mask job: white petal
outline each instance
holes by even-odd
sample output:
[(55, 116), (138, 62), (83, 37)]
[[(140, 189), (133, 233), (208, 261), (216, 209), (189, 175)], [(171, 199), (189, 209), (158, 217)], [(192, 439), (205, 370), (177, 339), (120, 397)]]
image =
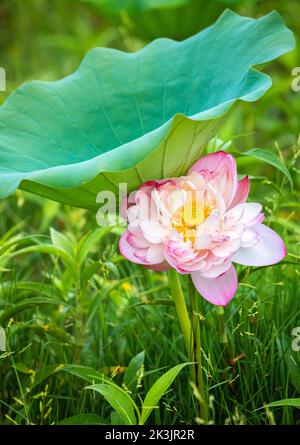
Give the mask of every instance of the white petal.
[(163, 242), (165, 238), (168, 234), (169, 230), (161, 224), (155, 222), (149, 221), (142, 221), (140, 225), (140, 227), (144, 236), (149, 242), (154, 243), (159, 243)]
[(146, 259), (149, 263), (156, 264), (162, 263), (165, 259), (163, 254), (164, 250), (163, 245), (154, 245), (149, 248), (146, 255)]
[(241, 238), (241, 247), (245, 248), (250, 247), (251, 247), (257, 243), (259, 239), (258, 234), (252, 229), (246, 229), (242, 235)]
[(231, 259), (233, 261), (239, 264), (251, 266), (262, 266), (275, 264), (282, 260), (286, 255), (286, 249), (283, 241), (273, 230), (262, 224), (258, 224), (252, 228), (259, 237), (259, 241), (254, 246), (246, 248), (240, 248)]
[(231, 255), (239, 249), (240, 245), (240, 238), (235, 238), (237, 239), (225, 241), (212, 249), (212, 253), (217, 256), (220, 257), (227, 257)]
[(206, 272), (202, 272), (202, 276), (204, 277), (211, 278), (215, 278), (227, 271), (231, 266), (231, 261), (229, 260), (224, 260), (221, 264), (213, 266), (208, 270)]
[(242, 203), (244, 204), (239, 204), (233, 208), (225, 215), (227, 221), (232, 219), (247, 226), (250, 226), (257, 223), (257, 217), (259, 219), (262, 208), (261, 204), (255, 203)]
[(212, 240), (212, 235), (210, 234), (204, 233), (200, 233), (198, 232), (195, 238), (194, 246), (196, 250), (200, 250), (207, 249), (211, 246)]

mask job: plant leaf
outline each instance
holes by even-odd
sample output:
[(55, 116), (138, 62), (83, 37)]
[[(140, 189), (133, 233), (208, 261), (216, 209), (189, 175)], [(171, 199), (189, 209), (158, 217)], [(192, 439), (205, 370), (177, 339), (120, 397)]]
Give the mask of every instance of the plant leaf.
[(293, 181), (288, 169), (279, 157), (270, 151), (269, 151), (262, 149), (256, 148), (254, 148), (242, 153), (244, 155), (252, 157), (258, 160), (264, 161), (265, 162), (271, 165), (283, 173), (289, 181), (292, 189), (293, 187)]
[(114, 411), (112, 411), (110, 418), (110, 424), (113, 425), (123, 425), (124, 423), (124, 419), (118, 412)]
[[(213, 7), (208, 7), (206, 0), (105, 0), (83, 0), (83, 2), (92, 5), (94, 9), (117, 25), (123, 24), (130, 33), (139, 37), (149, 40), (159, 37), (167, 37), (179, 40), (187, 37), (195, 33), (200, 29), (204, 27), (217, 18), (224, 8), (232, 4), (232, 0), (215, 0)], [(205, 8), (205, 14), (202, 13)]]
[(106, 383), (108, 384), (98, 384), (86, 387), (86, 389), (91, 389), (101, 394), (105, 399), (112, 407), (124, 420), (124, 424), (135, 425), (136, 423), (136, 417), (134, 411), (134, 405), (133, 401), (129, 395), (115, 384)]
[(103, 373), (100, 372), (90, 367), (86, 366), (70, 364), (66, 364), (64, 365), (60, 365), (56, 368), (56, 372), (61, 371), (66, 372), (82, 379), (89, 382), (89, 383), (93, 383), (98, 380), (101, 381), (105, 381), (107, 380)]
[(145, 353), (146, 352), (142, 351), (132, 358), (125, 372), (124, 377), (124, 383), (128, 389), (135, 391), (136, 389), (140, 371), (143, 366), (145, 357)]
[(183, 363), (172, 368), (166, 372), (163, 376), (158, 379), (150, 389), (147, 394), (144, 400), (142, 407), (142, 414), (141, 419), (143, 424), (145, 423), (152, 411), (157, 405), (159, 401), (171, 385), (176, 377), (183, 368), (190, 363)]
[(300, 408), (300, 398), (292, 398), (288, 399), (283, 399), (278, 401), (272, 402), (266, 405), (266, 406), (270, 407), (274, 407), (289, 406), (296, 407)]
[(35, 387), (40, 384), (46, 379), (55, 374), (59, 372), (65, 372), (69, 374), (73, 375), (86, 381), (91, 384), (93, 384), (98, 381), (103, 382), (108, 381), (104, 374), (90, 367), (80, 365), (66, 364), (59, 364), (57, 365), (52, 365), (45, 367), (40, 370), (36, 372), (34, 381), (31, 387), (31, 391)]
[(243, 17), (227, 9), (213, 26), (182, 42), (158, 39), (136, 53), (126, 53), (108, 48), (95, 48), (88, 53), (77, 71), (71, 75), (56, 82), (37, 81), (25, 84), (16, 90), (0, 108), (0, 197), (8, 196), (18, 188), (73, 206), (95, 209), (97, 193), (102, 190), (116, 192), (120, 183), (128, 183), (128, 192), (135, 189), (144, 181), (182, 175), (199, 157), (221, 122), (221, 118), (237, 100), (254, 101), (261, 97), (271, 85), (271, 78), (251, 67), (270, 61), (292, 49), (294, 45), (293, 35), (284, 25), (280, 15), (275, 11), (258, 19)]
[(9, 257), (12, 258), (21, 255), (31, 253), (41, 253), (52, 254), (59, 257), (69, 269), (70, 271), (75, 273), (76, 271), (76, 265), (73, 258), (64, 250), (61, 249), (53, 245), (43, 244), (38, 244), (40, 245), (35, 245), (23, 248), (9, 254)]
[(98, 228), (87, 234), (83, 237), (80, 240), (77, 247), (77, 259), (78, 265), (81, 265), (85, 260), (87, 256), (91, 251), (94, 247), (99, 248), (98, 246), (101, 239), (111, 231), (111, 227), (106, 227), (102, 228)]
[(74, 254), (74, 249), (72, 244), (70, 240), (62, 233), (57, 231), (53, 228), (50, 228), (50, 232), (51, 240), (54, 246), (64, 251), (72, 257)]
[(0, 318), (0, 325), (5, 325), (9, 320), (11, 318), (17, 314), (18, 313), (36, 306), (46, 304), (54, 304), (58, 305), (63, 304), (63, 302), (59, 300), (52, 299), (43, 297), (33, 297), (31, 298), (27, 298), (22, 301), (17, 303), (5, 310), (1, 311)]
[(106, 421), (99, 416), (95, 414), (91, 413), (92, 414), (85, 414), (77, 415), (63, 419), (58, 422), (57, 421), (57, 425), (103, 425), (108, 424), (107, 421)]

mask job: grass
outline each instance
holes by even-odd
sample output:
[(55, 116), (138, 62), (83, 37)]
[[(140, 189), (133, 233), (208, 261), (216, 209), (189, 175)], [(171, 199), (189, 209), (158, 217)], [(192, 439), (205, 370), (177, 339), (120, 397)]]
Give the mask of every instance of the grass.
[[(1, 325), (5, 328), (9, 349), (0, 356), (1, 416), (3, 423), (53, 424), (72, 416), (93, 413), (110, 423), (111, 409), (101, 396), (85, 392), (86, 381), (67, 373), (53, 371), (61, 364), (79, 364), (103, 372), (120, 385), (127, 365), (138, 352), (145, 351), (145, 364), (138, 395), (143, 396), (155, 381), (170, 367), (188, 361), (165, 273), (154, 273), (128, 263), (119, 256), (117, 246), (119, 229), (104, 234), (102, 229), (97, 229), (87, 238), (86, 231), (87, 221), (81, 229), (52, 231), (52, 239), (46, 236), (26, 235), (18, 229), (1, 242), (2, 259), (1, 310)], [(300, 305), (297, 295), (297, 284), (299, 277), (295, 264), (282, 264), (269, 269), (241, 269), (239, 290), (234, 300), (225, 310), (225, 324), (230, 352), (230, 364), (226, 359), (217, 310), (200, 298), (199, 313), (201, 324), (203, 369), (210, 402), (210, 421), (217, 424), (230, 423), (241, 424), (298, 423), (297, 408), (283, 408), (261, 409), (266, 403), (299, 395), (299, 378), (300, 366), (299, 353), (291, 351), (292, 329), (299, 325)], [(150, 418), (152, 423), (161, 424), (193, 423), (197, 421), (197, 410), (190, 386), (188, 370), (183, 370)], [(295, 262), (297, 253), (294, 234), (285, 227), (281, 232), (285, 240), (289, 242), (287, 262)], [(86, 213), (82, 211), (60, 208), (62, 218)], [(55, 367), (46, 379), (41, 376), (51, 366)], [(61, 253), (62, 249), (70, 252), (68, 261)], [(188, 283), (183, 279), (183, 286), (187, 297)]]
[[(18, 191), (13, 198), (1, 200), (0, 243), (0, 323), (6, 334), (7, 350), (0, 353), (0, 424), (117, 423), (121, 420), (100, 394), (83, 388), (96, 381), (99, 372), (123, 388), (129, 363), (140, 351), (145, 351), (145, 362), (140, 364), (135, 388), (130, 390), (138, 406), (152, 385), (169, 369), (188, 360), (165, 273), (155, 273), (129, 263), (120, 256), (118, 250), (119, 227), (108, 231), (97, 228), (94, 214), (61, 205)], [(268, 403), (287, 398), (299, 398), (300, 353), (291, 349), (293, 328), (300, 326), (299, 271), (299, 168), (297, 162), (299, 155), (299, 95), (290, 90), (291, 70), (297, 63), (299, 51), (282, 59), (268, 70), (274, 80), (274, 88), (259, 103), (238, 106), (219, 134), (225, 141), (234, 137), (234, 150), (245, 151), (256, 146), (270, 150), (282, 159), (294, 179), (294, 191), (282, 173), (271, 166), (246, 156), (238, 157), (239, 173), (252, 175), (251, 201), (263, 202), (267, 223), (282, 234), (289, 254), (284, 262), (272, 268), (257, 269), (239, 268), (240, 283), (237, 295), (222, 316), (215, 307), (199, 299), (198, 315), (201, 325), (203, 374), (208, 389), (209, 421), (214, 424), (300, 424), (300, 410), (295, 407), (266, 407)], [(23, 80), (33, 78), (58, 78), (76, 67), (84, 52), (90, 47), (98, 45), (125, 47), (124, 34), (111, 26), (80, 3), (70, 11), (68, 0), (56, 2), (52, 10), (42, 0), (35, 0), (25, 7), (22, 2), (2, 2), (0, 16), (7, 28), (1, 27), (1, 41), (4, 57), (3, 65), (8, 66), (8, 93)], [(187, 366), (181, 371), (148, 418), (149, 424), (198, 424), (197, 393), (190, 384), (190, 373)], [(296, 1), (270, 2), (280, 9), (288, 24), (296, 31)], [(265, 6), (257, 1), (255, 13), (250, 7), (245, 11), (254, 16), (265, 12)], [(181, 282), (188, 301), (188, 282), (184, 276)], [(41, 19), (48, 11), (49, 19), (45, 25)], [(32, 33), (25, 40), (29, 27)]]

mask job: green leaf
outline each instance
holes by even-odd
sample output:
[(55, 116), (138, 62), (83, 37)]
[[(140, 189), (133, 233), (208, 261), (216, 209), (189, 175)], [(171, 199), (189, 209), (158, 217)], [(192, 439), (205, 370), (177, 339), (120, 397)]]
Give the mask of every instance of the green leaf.
[(38, 244), (40, 245), (36, 245), (23, 248), (9, 254), (9, 257), (12, 258), (21, 255), (31, 253), (41, 253), (52, 254), (59, 257), (69, 269), (72, 272), (76, 273), (76, 265), (73, 258), (64, 250), (52, 245), (42, 244)]
[(77, 259), (78, 265), (81, 265), (85, 260), (87, 256), (91, 251), (94, 248), (99, 249), (99, 243), (101, 239), (111, 231), (111, 227), (106, 227), (104, 228), (98, 228), (87, 234), (79, 241), (77, 248)]
[(84, 267), (83, 271), (81, 274), (81, 281), (83, 285), (87, 285), (86, 284), (95, 274), (100, 272), (101, 271), (101, 267), (99, 262), (92, 262), (92, 263)]
[[(195, 33), (200, 29), (208, 25), (217, 18), (220, 13), (228, 6), (232, 5), (232, 0), (216, 0), (209, 6), (206, 0), (83, 0), (83, 2), (92, 5), (94, 9), (109, 19), (115, 24), (125, 26), (130, 33), (139, 37), (149, 40), (159, 37), (166, 37), (173, 38), (177, 40), (185, 38)], [(202, 12), (205, 8), (205, 13)]]
[(300, 227), (298, 222), (294, 222), (285, 218), (279, 217), (270, 217), (269, 220), (271, 222), (277, 223), (281, 225), (281, 226), (285, 228), (292, 233), (297, 233), (295, 234), (300, 235)]
[(137, 383), (139, 379), (139, 374), (144, 364), (145, 354), (144, 350), (132, 358), (125, 372), (124, 377), (124, 383), (128, 389), (135, 391), (136, 389)]
[(47, 328), (45, 330), (45, 326), (37, 323), (30, 323), (26, 322), (22, 322), (14, 323), (10, 328), (10, 337), (17, 336), (20, 340), (24, 335), (25, 331), (31, 337), (36, 333), (39, 335), (44, 335), (51, 336), (56, 339), (67, 344), (73, 341), (71, 335), (66, 332), (66, 330), (58, 326), (52, 321), (50, 325), (47, 325)]
[(32, 389), (43, 382), (46, 379), (55, 374), (59, 372), (65, 372), (71, 375), (73, 375), (84, 380), (91, 384), (93, 384), (98, 381), (99, 382), (105, 382), (107, 379), (104, 374), (90, 367), (80, 365), (66, 364), (60, 364), (58, 365), (51, 365), (40, 370), (36, 372), (34, 382), (30, 389)]
[(136, 425), (136, 418), (134, 410), (134, 403), (130, 396), (123, 390), (114, 384), (106, 383), (108, 384), (98, 384), (86, 387), (86, 389), (91, 389), (101, 394), (105, 399), (112, 407), (122, 418), (124, 420), (124, 424), (131, 425)]
[(85, 414), (77, 415), (70, 417), (64, 419), (57, 422), (57, 425), (107, 425), (108, 423), (98, 415), (92, 413), (90, 414)]
[(266, 406), (271, 407), (276, 407), (287, 406), (296, 407), (300, 408), (300, 398), (292, 398), (288, 399), (283, 399), (278, 401), (272, 402), (266, 405)]
[[(16, 281), (13, 285), (13, 289), (17, 292), (18, 298), (23, 294), (27, 295), (30, 294), (37, 294), (44, 297), (50, 298), (54, 297), (63, 301), (63, 297), (59, 291), (52, 285), (47, 285), (44, 283), (39, 282), (23, 281)], [(12, 281), (6, 281), (1, 283), (0, 292), (0, 296), (6, 296), (8, 291), (9, 293), (12, 288)]]
[(64, 364), (66, 365), (59, 365), (56, 370), (56, 372), (61, 371), (71, 374), (91, 383), (95, 383), (97, 381), (105, 381), (107, 380), (103, 373), (100, 372), (90, 367), (86, 366), (69, 364)]
[(73, 206), (97, 209), (96, 196), (100, 190), (118, 192), (119, 183), (128, 183), (128, 192), (135, 189), (144, 181), (182, 175), (198, 158), (222, 121), (222, 117), (237, 100), (256, 101), (271, 87), (271, 78), (252, 67), (272, 60), (294, 48), (293, 34), (285, 27), (279, 14), (275, 11), (258, 19), (243, 17), (227, 9), (213, 26), (182, 42), (158, 39), (136, 53), (126, 53), (108, 48), (95, 48), (88, 53), (77, 71), (71, 75), (56, 82), (35, 81), (24, 85), (17, 89), (0, 108), (0, 197), (8, 196), (18, 188)]
[(124, 419), (118, 412), (114, 411), (112, 411), (110, 418), (110, 424), (113, 425), (122, 425), (127, 423), (124, 423)]
[(163, 376), (158, 379), (150, 389), (147, 394), (144, 400), (142, 407), (142, 412), (141, 421), (143, 425), (148, 418), (154, 408), (156, 408), (158, 403), (161, 398), (166, 392), (182, 369), (190, 363), (183, 363), (172, 368), (166, 372)]
[(289, 181), (292, 189), (293, 187), (293, 181), (288, 169), (279, 157), (273, 153), (269, 151), (262, 149), (257, 148), (253, 148), (253, 149), (247, 151), (242, 153), (242, 154), (265, 162), (271, 165), (283, 173)]
[(25, 365), (24, 363), (18, 362), (14, 364), (13, 367), (15, 369), (19, 372), (27, 374), (32, 374), (32, 370)]
[(71, 242), (65, 235), (60, 232), (56, 231), (54, 228), (50, 228), (50, 232), (51, 240), (54, 246), (62, 250), (63, 250), (72, 257), (74, 254), (74, 250), (73, 246)]
[(24, 300), (20, 302), (15, 304), (11, 307), (1, 312), (0, 317), (0, 324), (4, 325), (8, 322), (10, 318), (14, 317), (18, 313), (28, 309), (33, 308), (39, 305), (48, 304), (63, 304), (62, 301), (43, 297), (33, 297), (31, 298), (27, 298)]

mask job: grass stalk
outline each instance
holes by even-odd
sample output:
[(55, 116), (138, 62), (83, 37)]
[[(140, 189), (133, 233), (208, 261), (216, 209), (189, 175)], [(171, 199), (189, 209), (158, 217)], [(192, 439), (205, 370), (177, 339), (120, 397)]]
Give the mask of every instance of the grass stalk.
[(229, 344), (225, 319), (225, 315), (224, 308), (223, 306), (218, 306), (217, 309), (217, 313), (219, 329), (219, 335), (220, 343), (225, 355), (226, 361), (228, 364), (232, 358), (232, 352)]

